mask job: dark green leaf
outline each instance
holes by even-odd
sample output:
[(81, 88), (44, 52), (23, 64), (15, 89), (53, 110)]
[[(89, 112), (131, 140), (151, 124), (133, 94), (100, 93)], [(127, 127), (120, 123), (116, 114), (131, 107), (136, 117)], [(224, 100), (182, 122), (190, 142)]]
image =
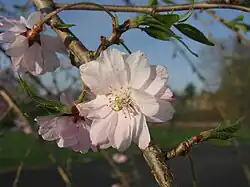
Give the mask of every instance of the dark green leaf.
[(148, 6), (154, 6), (158, 5), (158, 1), (156, 0), (149, 0), (148, 2)]
[(162, 23), (163, 23), (166, 28), (170, 28), (174, 23), (178, 22), (180, 18), (178, 14), (156, 14), (158, 15), (153, 15), (153, 19), (154, 18)]
[(73, 24), (55, 24), (55, 27), (59, 29), (64, 29), (69, 28), (77, 25)]
[(244, 32), (246, 32), (250, 31), (250, 25), (242, 23), (238, 23), (234, 24), (234, 26), (235, 28)]
[(188, 37), (194, 40), (207, 45), (214, 46), (214, 43), (213, 43), (207, 39), (207, 37), (200, 31), (196, 28), (191, 25), (183, 23), (179, 24), (175, 24), (174, 26), (182, 33)]
[(168, 41), (166, 40), (169, 40), (171, 36), (170, 33), (166, 32), (167, 31), (160, 30), (156, 27), (152, 27), (153, 26), (149, 27), (146, 27), (144, 30), (148, 35), (156, 39)]

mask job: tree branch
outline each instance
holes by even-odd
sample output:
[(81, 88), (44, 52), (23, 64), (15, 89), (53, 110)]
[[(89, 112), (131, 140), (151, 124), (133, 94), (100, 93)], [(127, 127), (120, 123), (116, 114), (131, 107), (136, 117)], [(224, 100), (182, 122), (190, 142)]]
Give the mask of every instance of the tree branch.
[[(221, 4), (212, 3), (200, 2), (202, 3), (188, 4), (173, 5), (157, 6), (154, 7), (150, 6), (134, 6), (114, 5), (102, 5), (104, 8), (110, 11), (115, 12), (129, 12), (148, 13), (152, 13), (152, 11), (157, 12), (177, 11), (188, 10), (192, 8), (195, 9), (233, 9), (242, 11), (246, 12), (250, 12), (250, 8), (243, 6), (239, 4), (233, 4), (219, 3)], [(103, 11), (102, 9), (95, 6), (89, 5), (80, 5), (72, 7), (71, 7), (65, 10), (82, 10), (99, 11)], [(54, 5), (57, 8), (61, 8), (68, 4), (64, 4), (58, 3)]]
[[(65, 45), (72, 53), (77, 59), (75, 66), (79, 67), (80, 65), (90, 61), (91, 60), (90, 57), (88, 49), (81, 43), (81, 41), (76, 38), (72, 32), (68, 29), (58, 29), (53, 26), (56, 24), (64, 24), (64, 22), (59, 18), (60, 17), (56, 15), (52, 17), (52, 18), (48, 23), (51, 27), (54, 30), (64, 43)], [(49, 0), (33, 0), (33, 1), (37, 8), (43, 12), (47, 13), (47, 14), (52, 12), (54, 7), (55, 7), (53, 1)]]

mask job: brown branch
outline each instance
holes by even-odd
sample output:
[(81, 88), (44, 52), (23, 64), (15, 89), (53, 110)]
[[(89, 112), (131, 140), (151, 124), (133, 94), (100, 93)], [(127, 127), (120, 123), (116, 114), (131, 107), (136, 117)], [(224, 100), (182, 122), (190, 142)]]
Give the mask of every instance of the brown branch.
[[(51, 27), (54, 30), (64, 43), (65, 45), (72, 53), (78, 60), (77, 61), (76, 60), (77, 64), (73, 64), (78, 67), (82, 64), (90, 61), (91, 60), (90, 57), (88, 49), (82, 44), (80, 40), (77, 39), (72, 32), (68, 29), (58, 29), (54, 26), (57, 24), (64, 24), (64, 22), (59, 18), (60, 17), (56, 15), (52, 17), (48, 23)], [(55, 7), (53, 1), (49, 0), (33, 0), (33, 1), (37, 8), (43, 12), (48, 13), (46, 14), (53, 12), (53, 7)]]
[[(190, 8), (197, 9), (233, 9), (242, 11), (246, 12), (250, 12), (250, 8), (243, 6), (235, 4), (231, 4), (221, 3), (221, 4), (201, 2), (202, 3), (189, 4), (171, 5), (157, 6), (153, 7), (149, 6), (134, 6), (114, 5), (102, 5), (108, 10), (114, 12), (131, 12), (146, 13), (159, 12), (176, 11), (189, 10)], [(82, 10), (99, 11), (103, 11), (102, 9), (95, 6), (89, 5), (80, 5), (73, 7), (67, 9), (70, 10)], [(66, 4), (57, 3), (55, 6), (56, 8), (60, 8), (66, 5)]]
[(144, 157), (151, 169), (151, 172), (155, 178), (160, 187), (172, 187), (173, 185), (173, 176), (168, 165), (167, 165), (164, 153), (156, 144), (155, 146), (152, 142), (145, 150), (142, 150), (143, 155)]

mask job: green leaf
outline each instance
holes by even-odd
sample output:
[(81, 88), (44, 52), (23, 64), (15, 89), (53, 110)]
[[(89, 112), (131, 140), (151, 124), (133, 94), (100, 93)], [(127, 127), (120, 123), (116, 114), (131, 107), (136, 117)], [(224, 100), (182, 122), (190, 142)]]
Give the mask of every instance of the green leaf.
[(156, 0), (149, 0), (148, 2), (148, 6), (154, 6), (158, 5), (158, 1)]
[(155, 25), (148, 27), (144, 28), (144, 31), (150, 36), (157, 39), (167, 41), (172, 37), (176, 38), (177, 39), (182, 39), (179, 36), (175, 35), (175, 33), (171, 30), (161, 25)]
[(230, 139), (234, 137), (236, 137), (236, 135), (231, 134), (233, 133), (221, 132), (215, 132), (207, 139), (213, 139), (226, 140)]
[(58, 23), (54, 25), (56, 28), (61, 29), (66, 29), (77, 25), (73, 24), (60, 24)]
[(230, 22), (234, 23), (243, 21), (244, 19), (244, 15), (240, 15), (238, 16), (232, 20)]
[(235, 28), (244, 32), (246, 32), (250, 31), (250, 25), (243, 23), (237, 23), (233, 25)]
[(166, 28), (170, 28), (174, 23), (178, 22), (180, 18), (178, 14), (155, 14), (157, 15), (153, 15), (152, 17), (161, 22)]
[(174, 25), (176, 28), (177, 29), (182, 33), (188, 37), (194, 40), (207, 45), (214, 46), (214, 43), (213, 43), (207, 39), (207, 37), (200, 31), (196, 28), (191, 25), (183, 23), (179, 23), (181, 24), (176, 24)]
[(51, 100), (47, 100), (39, 96), (33, 91), (30, 88), (26, 82), (19, 76), (19, 81), (21, 85), (23, 88), (31, 98), (33, 100), (37, 103), (38, 103), (39, 106), (43, 106), (41, 107), (57, 110), (55, 111), (65, 110), (65, 106), (63, 105), (59, 102), (58, 102)]
[(227, 122), (218, 126), (219, 127), (215, 128), (215, 131), (218, 133), (233, 133), (237, 132), (240, 128), (241, 127), (242, 119), (241, 119), (237, 121), (233, 124), (232, 124), (229, 122)]

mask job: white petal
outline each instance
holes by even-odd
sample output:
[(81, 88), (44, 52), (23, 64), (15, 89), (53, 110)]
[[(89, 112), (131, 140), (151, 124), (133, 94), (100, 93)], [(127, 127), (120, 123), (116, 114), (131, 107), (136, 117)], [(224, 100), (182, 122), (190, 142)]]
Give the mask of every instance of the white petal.
[(127, 84), (128, 82), (127, 71), (129, 71), (129, 67), (128, 66), (124, 61), (124, 59), (122, 53), (118, 50), (113, 48), (109, 48), (103, 52), (98, 59), (98, 61), (101, 61), (102, 65), (101, 74), (102, 72), (104, 77), (105, 75), (113, 79), (112, 81), (112, 85), (110, 86), (116, 87), (120, 87)]
[(40, 11), (35, 11), (37, 12), (32, 12), (29, 16), (26, 23), (28, 25), (25, 25), (29, 28), (31, 28), (41, 20), (42, 16), (42, 15)]
[(134, 126), (134, 122), (135, 122), (134, 118), (125, 117), (124, 113), (121, 111), (119, 112), (118, 113), (118, 120), (116, 129), (114, 135), (114, 140), (115, 146), (119, 151), (123, 151), (127, 149), (131, 144), (132, 138), (132, 126)]
[(44, 61), (42, 53), (42, 49), (40, 45), (35, 42), (32, 46), (29, 47), (27, 52), (25, 53), (24, 57), (26, 62), (26, 66), (29, 72), (30, 72), (34, 75), (37, 75), (42, 74), (44, 66)]
[(65, 46), (62, 41), (61, 41), (59, 37), (55, 36), (51, 36), (42, 34), (40, 34), (40, 38), (42, 47), (43, 47), (47, 50), (51, 51), (52, 52), (67, 53), (66, 47)]
[(158, 103), (156, 98), (145, 92), (139, 91), (140, 90), (135, 90), (133, 89), (131, 93), (131, 96), (137, 105), (138, 105), (140, 110), (144, 115), (148, 116), (152, 116), (158, 113), (158, 112), (160, 108), (159, 103)]
[(158, 102), (160, 107), (158, 113), (152, 116), (149, 116), (147, 119), (147, 121), (152, 122), (159, 122), (157, 123), (165, 122), (171, 119), (172, 119), (173, 116), (175, 112), (175, 110), (171, 104), (171, 103), (165, 100), (159, 99)]
[(27, 38), (21, 35), (19, 35), (15, 38), (17, 39), (12, 43), (11, 43), (6, 52), (9, 56), (12, 56), (17, 57), (22, 55), (27, 51), (29, 46)]
[[(40, 64), (38, 65), (42, 68), (43, 72), (52, 72), (56, 70), (60, 65), (60, 61), (56, 54), (55, 53), (55, 52), (48, 51), (48, 50), (41, 47), (43, 56), (43, 60), (44, 64)], [(41, 60), (40, 62), (42, 62)]]
[(7, 32), (0, 33), (0, 43), (10, 43), (15, 41), (15, 34), (12, 32), (11, 32), (5, 31)]
[(6, 17), (0, 16), (0, 19), (2, 19), (1, 27), (2, 27), (7, 30), (11, 32), (18, 33), (22, 33), (27, 31), (27, 30), (24, 24), (20, 21), (12, 19), (7, 19)]
[(25, 66), (24, 55), (17, 57), (11, 57), (12, 65), (13, 70), (17, 72), (17, 71), (25, 73), (23, 72), (27, 72), (27, 68)]
[(59, 138), (58, 123), (57, 124), (58, 117), (54, 116), (43, 116), (45, 117), (40, 116), (42, 117), (37, 117), (36, 120), (39, 127), (38, 134), (41, 135), (44, 140), (46, 140), (50, 141), (55, 140)]
[(110, 85), (108, 81), (105, 81), (105, 77), (102, 77), (102, 75), (100, 71), (100, 63), (97, 61), (91, 61), (91, 62), (84, 64), (80, 66), (80, 71), (81, 77), (82, 79), (85, 83), (91, 90), (92, 91), (97, 94), (105, 93), (109, 91), (109, 85)]
[(126, 62), (129, 66), (130, 70), (130, 85), (133, 87), (131, 88), (140, 89), (150, 76), (150, 68), (147, 61), (146, 56), (142, 53), (138, 51), (138, 52), (133, 53), (129, 56), (126, 58)]
[(133, 128), (133, 141), (137, 144), (140, 149), (145, 149), (149, 144), (151, 140), (150, 135), (150, 134), (147, 123), (146, 122), (145, 116), (141, 114), (138, 115), (134, 117), (136, 121)]
[(151, 71), (150, 77), (148, 81), (147, 80), (147, 84), (149, 84), (145, 90), (145, 92), (149, 93), (150, 94), (155, 96), (166, 84), (168, 79), (168, 75), (167, 71), (165, 67), (160, 65), (156, 65), (158, 66), (152, 66), (150, 67)]
[(90, 119), (101, 118), (106, 118), (107, 116), (112, 110), (108, 105), (107, 107), (108, 102), (107, 97), (104, 95), (97, 95), (96, 98), (88, 102), (84, 103), (77, 104), (76, 106), (79, 111), (81, 116), (86, 116)]

